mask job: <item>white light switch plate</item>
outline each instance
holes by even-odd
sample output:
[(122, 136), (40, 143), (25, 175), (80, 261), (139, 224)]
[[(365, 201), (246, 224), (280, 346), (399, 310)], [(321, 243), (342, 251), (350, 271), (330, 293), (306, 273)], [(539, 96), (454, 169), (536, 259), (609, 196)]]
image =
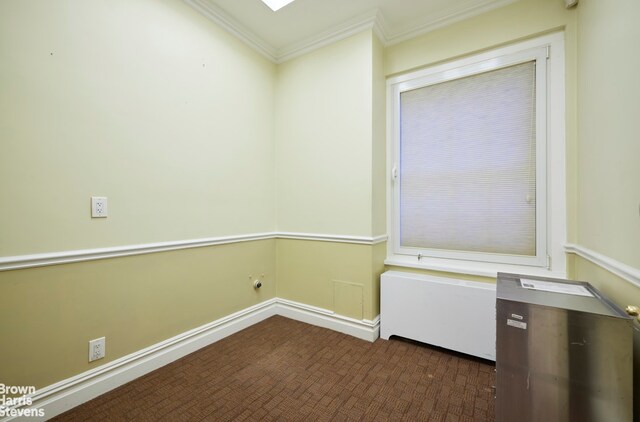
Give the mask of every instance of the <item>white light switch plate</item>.
[(103, 218), (107, 217), (107, 197), (91, 197), (91, 214), (92, 218)]

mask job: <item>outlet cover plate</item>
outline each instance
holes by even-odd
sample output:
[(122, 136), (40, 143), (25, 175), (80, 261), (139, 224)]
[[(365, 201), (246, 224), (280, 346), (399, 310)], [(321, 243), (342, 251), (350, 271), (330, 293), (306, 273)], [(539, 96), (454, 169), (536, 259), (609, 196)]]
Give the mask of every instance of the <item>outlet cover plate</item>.
[(105, 357), (105, 349), (106, 337), (96, 339), (89, 341), (89, 362), (91, 362)]
[(91, 197), (91, 214), (92, 218), (106, 218), (108, 210), (107, 205), (107, 197), (99, 197), (93, 196), (95, 197)]

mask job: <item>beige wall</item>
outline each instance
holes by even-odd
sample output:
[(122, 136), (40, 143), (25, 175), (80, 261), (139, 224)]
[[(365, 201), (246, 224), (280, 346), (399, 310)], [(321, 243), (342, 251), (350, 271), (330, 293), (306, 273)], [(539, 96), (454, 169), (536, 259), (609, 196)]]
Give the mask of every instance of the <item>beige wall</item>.
[[(368, 237), (385, 234), (385, 217), (386, 197), (384, 185), (385, 164), (385, 108), (383, 62), (383, 47), (370, 30), (351, 37), (279, 65), (276, 101), (276, 184), (278, 231), (287, 232), (318, 233)], [(337, 314), (354, 318), (373, 320), (379, 313), (378, 275), (383, 271), (383, 257), (373, 252), (380, 250), (379, 246), (292, 240), (278, 240), (277, 255), (278, 297), (296, 301), (333, 311)]]
[[(273, 115), (275, 66), (181, 1), (162, 0), (64, 1), (7, 0), (0, 2), (0, 136), (3, 151), (0, 155), (0, 256), (6, 256), (270, 231), (276, 226), (273, 173)], [(91, 196), (108, 196), (109, 218), (90, 219)]]
[(579, 24), (578, 37), (578, 116), (579, 147), (578, 152), (579, 172), (578, 195), (578, 243), (630, 266), (640, 269), (640, 123), (638, 101), (640, 97), (640, 58), (638, 42), (640, 38), (640, 26), (637, 21), (640, 14), (640, 2), (633, 0), (606, 2), (594, 0), (583, 0), (578, 9)]
[(372, 32), (366, 31), (282, 64), (278, 67), (276, 106), (276, 167), (277, 225), (279, 231), (364, 236), (372, 236)]
[[(640, 14), (640, 2), (633, 0), (606, 2), (594, 0), (581, 0), (578, 10), (578, 125), (579, 145), (577, 157), (578, 164), (577, 209), (577, 238), (578, 244), (635, 268), (640, 268), (640, 164), (640, 122), (637, 103), (640, 96), (640, 56), (637, 52), (640, 30), (637, 19)], [(575, 278), (589, 281), (620, 305), (640, 305), (640, 288), (579, 257), (574, 257)], [(634, 415), (640, 414), (640, 333), (634, 332)]]
[[(370, 236), (384, 233), (384, 188), (373, 191), (374, 170), (379, 178), (384, 170), (384, 120), (373, 123), (373, 115), (384, 109), (382, 49), (369, 30), (277, 68), (181, 2), (151, 1), (110, 3), (69, 1), (46, 5), (26, 0), (0, 3), (0, 135), (6, 154), (0, 155), (0, 195), (11, 200), (0, 202), (0, 257), (29, 254), (275, 231), (277, 197), (280, 231)], [(289, 240), (267, 240), (20, 270), (0, 272), (0, 295), (6, 302), (0, 309), (0, 335), (9, 345), (0, 349), (0, 383), (43, 387), (101, 365), (254, 304), (276, 296), (276, 265), (283, 297), (332, 310), (342, 316), (372, 320), (379, 312), (379, 275), (383, 268), (380, 246)], [(109, 197), (109, 218), (90, 219), (89, 196)], [(106, 336), (106, 359), (87, 363), (87, 341)], [(264, 287), (254, 291), (249, 275), (264, 274)], [(49, 358), (43, 360), (38, 344), (47, 343)], [(378, 81), (373, 82), (374, 59)], [(276, 174), (275, 153), (280, 155)]]
[(376, 246), (331, 242), (279, 239), (277, 243), (277, 297), (286, 299), (333, 311), (340, 315), (362, 320), (362, 319), (373, 320), (379, 313), (379, 300), (373, 300), (379, 296), (379, 275), (382, 271), (382, 263), (376, 253), (380, 247)]
[[(65, 1), (5, 0), (0, 4), (0, 257), (49, 252), (273, 231), (275, 227), (273, 114), (276, 67), (183, 2), (165, 0)], [(269, 240), (14, 271), (0, 272), (0, 383), (44, 387), (275, 296), (275, 240)], [(109, 197), (109, 218), (91, 220), (89, 204), (92, 194)], [(106, 335), (106, 359), (87, 363), (88, 340)], [(263, 288), (254, 291), (249, 275), (265, 274)]]
[(386, 156), (386, 80), (384, 72), (384, 47), (377, 37), (373, 35), (372, 65), (372, 159), (372, 235), (387, 235), (386, 224), (386, 187), (387, 183)]
[[(386, 233), (385, 77), (553, 31), (564, 30), (566, 55), (566, 111), (568, 239), (636, 267), (640, 267), (640, 220), (638, 216), (638, 123), (633, 102), (640, 95), (635, 79), (640, 70), (634, 42), (640, 35), (632, 17), (639, 15), (638, 3), (632, 0), (615, 3), (582, 0), (577, 10), (566, 10), (560, 0), (523, 0), (384, 49), (370, 30), (275, 66), (181, 2), (165, 0), (127, 2), (5, 0), (0, 3), (0, 133), (3, 153), (0, 158), (0, 257), (34, 253), (273, 231), (373, 237)], [(384, 270), (385, 244), (369, 245), (282, 239), (203, 248), (0, 273), (0, 335), (10, 346), (0, 348), (0, 383), (45, 386), (277, 295), (358, 319), (373, 319), (379, 314), (379, 274)], [(638, 289), (580, 258), (570, 257), (570, 276), (592, 282), (618, 302), (639, 301)], [(105, 220), (89, 219), (89, 196), (108, 195), (110, 216)], [(107, 336), (107, 359), (87, 364), (87, 340)], [(265, 285), (258, 293), (251, 288), (249, 274), (265, 273)], [(46, 340), (53, 360), (41, 359), (36, 346)], [(444, 276), (492, 282), (487, 278), (438, 273)]]
[[(250, 306), (275, 297), (275, 240), (260, 241), (193, 249), (22, 270), (0, 272), (0, 339), (0, 382), (9, 385), (33, 385), (40, 388), (106, 363)], [(88, 340), (106, 336), (106, 357), (88, 364)], [(250, 276), (258, 277), (264, 273), (262, 289), (254, 290)], [(43, 344), (47, 352), (43, 356)]]

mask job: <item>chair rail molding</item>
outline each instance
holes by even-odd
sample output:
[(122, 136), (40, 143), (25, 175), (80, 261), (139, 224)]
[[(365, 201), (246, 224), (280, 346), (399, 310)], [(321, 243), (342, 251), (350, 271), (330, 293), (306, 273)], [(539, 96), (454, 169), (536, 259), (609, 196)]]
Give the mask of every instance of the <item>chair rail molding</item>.
[(640, 269), (635, 268), (626, 264), (620, 262), (610, 257), (580, 245), (574, 244), (565, 244), (565, 251), (579, 256), (625, 280), (632, 284), (636, 287), (640, 288)]
[(372, 237), (346, 235), (281, 232), (259, 233), (185, 240), (172, 241), (153, 243), (67, 251), (14, 256), (0, 257), (0, 272), (5, 271), (79, 262), (128, 256), (170, 251), (235, 243), (274, 239), (289, 239), (372, 245), (385, 242), (387, 238), (386, 234)]

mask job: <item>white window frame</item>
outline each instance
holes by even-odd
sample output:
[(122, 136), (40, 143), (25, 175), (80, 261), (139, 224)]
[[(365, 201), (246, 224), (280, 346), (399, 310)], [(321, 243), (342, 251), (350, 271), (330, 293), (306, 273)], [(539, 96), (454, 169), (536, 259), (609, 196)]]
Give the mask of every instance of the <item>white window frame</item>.
[[(562, 33), (555, 33), (430, 67), (388, 79), (387, 114), (387, 165), (388, 171), (387, 202), (389, 235), (386, 265), (393, 265), (495, 277), (497, 272), (509, 272), (566, 277), (566, 261), (564, 250), (566, 239), (565, 133), (564, 38)], [(399, 187), (400, 115), (400, 94), (405, 91), (523, 63), (532, 60), (536, 60), (536, 223), (536, 257), (400, 247), (400, 191)]]

